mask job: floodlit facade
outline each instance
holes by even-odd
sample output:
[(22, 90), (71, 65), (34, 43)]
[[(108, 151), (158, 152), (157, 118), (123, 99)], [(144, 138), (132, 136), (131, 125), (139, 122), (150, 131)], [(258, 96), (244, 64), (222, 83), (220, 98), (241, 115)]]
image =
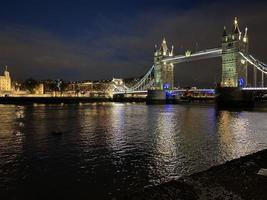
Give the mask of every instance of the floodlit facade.
[(7, 70), (7, 65), (5, 68), (4, 75), (2, 76), (0, 76), (0, 92), (4, 92), (11, 91), (11, 78), (9, 72)]
[(34, 92), (35, 90), (35, 94), (42, 95), (44, 94), (44, 85), (45, 84), (41, 83), (36, 86)]
[(225, 26), (224, 29), (222, 37), (222, 81), (221, 85), (225, 87), (246, 87), (247, 85), (247, 68), (248, 64), (242, 57), (239, 53), (240, 52), (247, 54), (248, 52), (248, 39), (247, 28), (245, 29), (245, 33), (242, 37), (242, 32), (240, 31), (237, 18), (235, 18), (234, 23), (233, 29), (231, 33), (229, 34), (228, 35)]
[(172, 90), (173, 88), (173, 67), (174, 67), (172, 63), (166, 63), (162, 62), (163, 59), (174, 56), (173, 55), (173, 45), (171, 50), (169, 50), (165, 38), (164, 38), (161, 45), (159, 49), (158, 50), (156, 45), (155, 47), (154, 58), (154, 69), (155, 85), (156, 89), (163, 90)]
[(123, 85), (124, 83), (123, 79), (119, 79), (113, 78), (112, 81), (114, 83), (117, 85)]

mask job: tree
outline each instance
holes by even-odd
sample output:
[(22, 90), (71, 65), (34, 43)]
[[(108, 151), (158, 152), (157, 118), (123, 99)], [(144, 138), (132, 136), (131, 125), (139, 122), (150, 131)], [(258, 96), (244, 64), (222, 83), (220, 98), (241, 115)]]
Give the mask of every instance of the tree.
[(34, 93), (36, 86), (37, 88), (38, 82), (37, 81), (31, 78), (30, 78), (26, 80), (25, 81), (23, 85), (25, 87), (23, 88), (31, 92), (32, 93)]
[(60, 79), (56, 79), (58, 80), (50, 81), (47, 85), (47, 86), (51, 92), (52, 91), (63, 92), (66, 88), (68, 85), (67, 83)]

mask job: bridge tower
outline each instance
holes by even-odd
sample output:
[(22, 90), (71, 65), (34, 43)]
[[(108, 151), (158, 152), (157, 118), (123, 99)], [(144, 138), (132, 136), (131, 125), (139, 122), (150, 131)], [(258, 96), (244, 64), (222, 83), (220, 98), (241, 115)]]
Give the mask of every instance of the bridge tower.
[(242, 37), (242, 32), (240, 31), (237, 18), (235, 18), (233, 26), (233, 31), (228, 34), (227, 35), (227, 31), (225, 26), (224, 29), (222, 37), (222, 81), (221, 83), (222, 87), (246, 87), (248, 83), (247, 77), (247, 68), (248, 64), (246, 60), (242, 59), (240, 54), (238, 53), (241, 52), (246, 55), (248, 54), (248, 41), (247, 28), (245, 29), (245, 33)]
[(172, 63), (164, 63), (162, 60), (166, 58), (174, 56), (173, 55), (173, 45), (171, 50), (169, 50), (165, 38), (164, 38), (161, 45), (159, 49), (158, 50), (156, 45), (155, 47), (154, 58), (154, 77), (155, 89), (158, 90), (172, 90), (173, 88), (173, 67), (174, 67)]
[(240, 88), (248, 87), (248, 73), (247, 75), (248, 62), (242, 58), (241, 54), (248, 55), (248, 42), (247, 27), (243, 36), (241, 31), (240, 31), (237, 18), (234, 19), (233, 29), (228, 35), (225, 27), (222, 36), (222, 78), (221, 87), (216, 87), (216, 98), (217, 106), (235, 106), (253, 106), (255, 101), (253, 92), (249, 91), (245, 91)]

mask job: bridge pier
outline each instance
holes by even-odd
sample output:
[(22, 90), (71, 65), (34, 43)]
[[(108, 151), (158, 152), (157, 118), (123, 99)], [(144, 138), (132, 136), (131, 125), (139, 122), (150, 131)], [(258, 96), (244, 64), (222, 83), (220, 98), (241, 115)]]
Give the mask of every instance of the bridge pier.
[(255, 96), (253, 91), (249, 90), (243, 90), (239, 87), (217, 87), (216, 90), (216, 103), (218, 107), (250, 107), (254, 106), (255, 100)]
[(146, 102), (148, 103), (146, 104), (165, 104), (166, 102), (166, 96), (165, 91), (161, 90), (148, 90)]
[(177, 101), (175, 97), (172, 93), (173, 92), (162, 90), (148, 90), (146, 101), (147, 104), (172, 104), (177, 103)]

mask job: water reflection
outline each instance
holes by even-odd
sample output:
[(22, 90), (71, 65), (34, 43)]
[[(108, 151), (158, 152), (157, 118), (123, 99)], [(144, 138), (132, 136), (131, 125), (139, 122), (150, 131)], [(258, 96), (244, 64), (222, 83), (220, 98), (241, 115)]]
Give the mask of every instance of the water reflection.
[(166, 177), (173, 176), (174, 176), (175, 172), (175, 166), (174, 161), (176, 160), (177, 156), (177, 146), (175, 141), (176, 137), (176, 133), (175, 126), (177, 118), (175, 112), (172, 111), (173, 107), (170, 105), (165, 105), (162, 110), (158, 113), (157, 118), (155, 122), (155, 132), (154, 130), (155, 138), (155, 148), (156, 152), (154, 156), (155, 158), (155, 168), (157, 176), (159, 177), (162, 182)]
[[(19, 165), (19, 161), (23, 150), (24, 134), (24, 107), (21, 107), (19, 111), (15, 106), (0, 106), (0, 148), (0, 191), (4, 190), (5, 191), (7, 187), (10, 188), (14, 188), (15, 182), (14, 175), (20, 170), (16, 167)], [(1, 177), (4, 176), (2, 181)]]
[[(25, 198), (35, 194), (38, 198), (41, 189), (46, 188), (47, 199), (55, 194), (61, 199), (75, 197), (79, 194), (80, 199), (87, 199), (93, 196), (97, 199), (107, 199), (140, 189), (147, 185), (156, 184), (175, 178), (193, 173), (263, 148), (267, 148), (267, 139), (266, 115), (265, 111), (241, 112), (218, 111), (212, 106), (167, 105), (159, 106), (148, 106), (141, 104), (128, 104), (100, 103), (98, 104), (64, 105), (29, 105), (18, 108), (14, 106), (0, 106), (0, 172), (4, 175), (0, 177), (0, 189), (15, 194), (26, 195)], [(58, 136), (51, 134), (55, 130), (61, 130), (63, 134)], [(37, 180), (42, 179), (42, 184)]]
[(218, 114), (217, 128), (220, 148), (220, 153), (223, 158), (226, 159), (238, 157), (240, 155), (244, 155), (252, 151), (257, 150), (257, 143), (254, 138), (253, 134), (255, 130), (248, 117), (246, 112), (239, 112), (220, 111)]
[(126, 122), (125, 124), (125, 118), (128, 116), (125, 116), (125, 109), (126, 105), (124, 104), (114, 104), (111, 108), (110, 118), (108, 121), (111, 123), (107, 125), (109, 128), (109, 133), (111, 133), (112, 134), (110, 142), (111, 148), (112, 148), (116, 151), (117, 150), (122, 150), (123, 152), (123, 144), (125, 144), (126, 135), (125, 126), (127, 126)]

